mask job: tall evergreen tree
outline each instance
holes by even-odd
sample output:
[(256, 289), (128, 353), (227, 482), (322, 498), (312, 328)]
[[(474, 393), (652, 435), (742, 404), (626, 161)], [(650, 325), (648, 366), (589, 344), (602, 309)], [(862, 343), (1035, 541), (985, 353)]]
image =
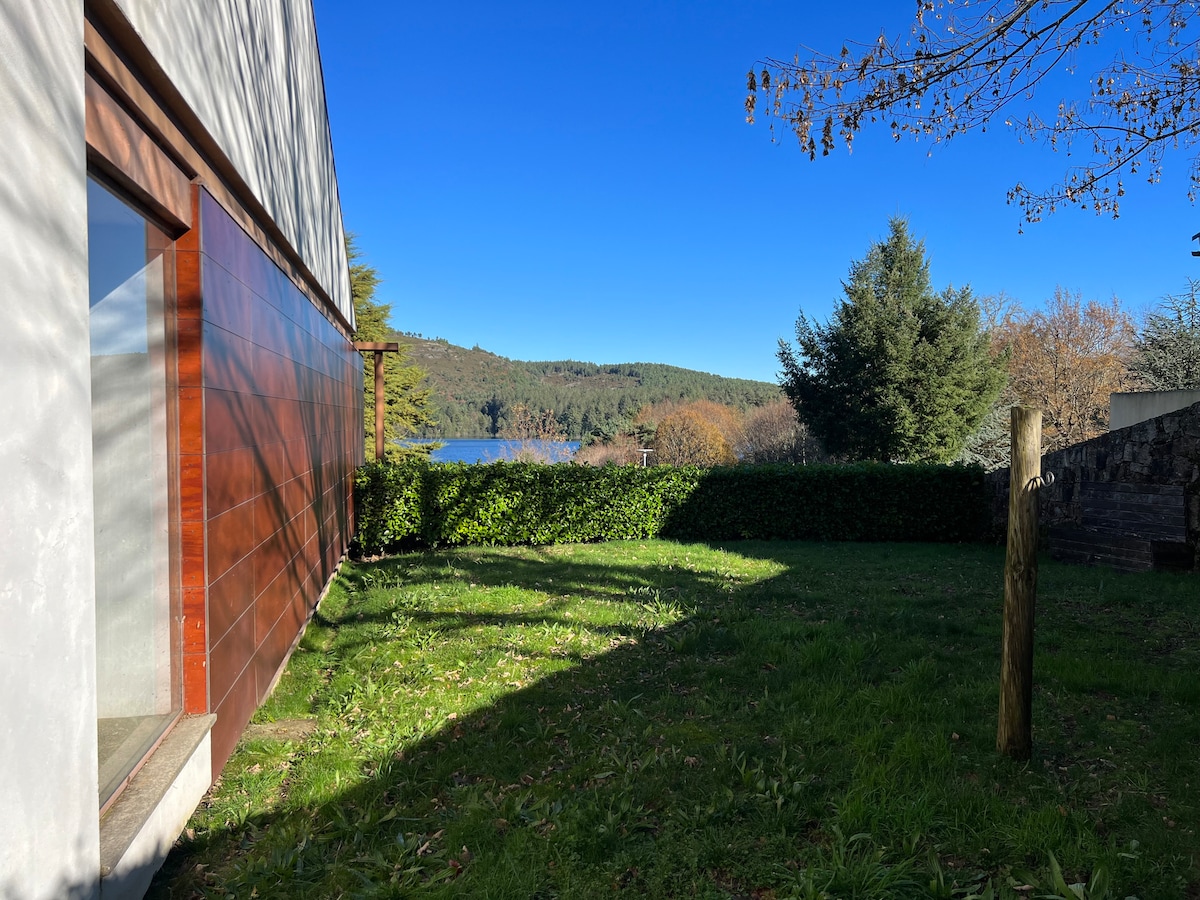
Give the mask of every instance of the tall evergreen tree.
[(1147, 316), (1135, 343), (1133, 359), (1130, 366), (1130, 370), (1154, 390), (1200, 389), (1200, 282), (1190, 280), (1188, 294), (1166, 296), (1160, 305), (1160, 311)]
[[(400, 446), (395, 442), (412, 435), (420, 428), (437, 424), (430, 407), (431, 390), (423, 386), (427, 375), (419, 366), (408, 362), (409, 346), (401, 342), (399, 352), (386, 354), (384, 362), (385, 412), (385, 441), (388, 456), (422, 452), (428, 454), (430, 445)], [(354, 234), (347, 234), (346, 243), (356, 321), (355, 341), (388, 342), (395, 337), (389, 323), (390, 305), (374, 302), (375, 292), (381, 280), (376, 269), (362, 261), (362, 253), (356, 246)], [(366, 353), (364, 357), (364, 436), (367, 459), (374, 459), (375, 427), (374, 353)]]
[(989, 338), (980, 321), (980, 308), (968, 289), (933, 292), (923, 243), (910, 237), (905, 219), (891, 219), (888, 239), (872, 244), (865, 258), (852, 264), (842, 299), (828, 324), (812, 323), (802, 312), (796, 324), (797, 350), (781, 339), (778, 354), (783, 370), (781, 385), (804, 423), (832, 455), (856, 459), (907, 461), (950, 461), (962, 450), (968, 436), (978, 427), (1004, 384), (1003, 360), (989, 354)]

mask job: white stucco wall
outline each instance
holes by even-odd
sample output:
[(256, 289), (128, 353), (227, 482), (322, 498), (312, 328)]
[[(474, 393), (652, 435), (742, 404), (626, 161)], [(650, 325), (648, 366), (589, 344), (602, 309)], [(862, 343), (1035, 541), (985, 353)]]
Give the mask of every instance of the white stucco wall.
[(0, 897), (33, 900), (95, 896), (99, 859), (97, 799), (89, 347), (83, 64), (83, 9), (79, 0), (4, 0), (0, 7), (0, 119), (5, 130), (0, 155), (0, 521)]
[(1183, 409), (1200, 401), (1200, 390), (1167, 390), (1137, 392), (1115, 393), (1110, 395), (1110, 423), (1109, 430), (1113, 431), (1172, 412)]
[(309, 0), (117, 0), (118, 5), (166, 72), (342, 312), (353, 321), (332, 148), (313, 13)]

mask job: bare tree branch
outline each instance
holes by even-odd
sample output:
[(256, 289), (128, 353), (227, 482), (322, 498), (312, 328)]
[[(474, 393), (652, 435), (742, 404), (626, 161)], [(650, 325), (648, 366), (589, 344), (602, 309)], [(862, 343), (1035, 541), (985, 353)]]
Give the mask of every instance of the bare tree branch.
[[(753, 122), (762, 96), (767, 118), (781, 121), (811, 159), (828, 154), (840, 144), (851, 150), (855, 136), (868, 125), (882, 122), (896, 141), (906, 136), (936, 144), (973, 130), (986, 130), (998, 116), (1022, 138), (1043, 141), (1053, 149), (1090, 150), (1089, 162), (1067, 167), (1061, 182), (1035, 189), (1018, 182), (1007, 195), (1032, 222), (1068, 203), (1117, 216), (1126, 178), (1140, 173), (1152, 183), (1159, 181), (1167, 151), (1190, 152), (1189, 197), (1194, 200), (1200, 181), (1200, 57), (1195, 40), (1185, 39), (1185, 28), (1197, 18), (1198, 0), (917, 0), (915, 19), (907, 37), (891, 39), (882, 33), (872, 44), (848, 43), (835, 55), (810, 50), (788, 62), (768, 58), (748, 74), (747, 120)], [(1050, 73), (1073, 66), (1082, 47), (1111, 47), (1111, 62), (1094, 72), (1087, 97), (1061, 100), (1052, 118), (1042, 119), (1032, 104)]]

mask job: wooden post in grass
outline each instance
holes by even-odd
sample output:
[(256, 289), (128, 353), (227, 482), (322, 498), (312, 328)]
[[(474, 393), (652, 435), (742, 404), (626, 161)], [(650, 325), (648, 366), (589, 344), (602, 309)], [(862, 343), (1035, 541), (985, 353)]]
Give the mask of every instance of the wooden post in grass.
[(1034, 624), (1037, 578), (1038, 518), (1038, 489), (1041, 484), (1040, 471), (1041, 411), (1026, 407), (1014, 407), (1011, 411), (1011, 439), (1010, 488), (1005, 576), (1001, 676), (997, 751), (1016, 759), (1028, 759), (1031, 752), (1031, 719)]

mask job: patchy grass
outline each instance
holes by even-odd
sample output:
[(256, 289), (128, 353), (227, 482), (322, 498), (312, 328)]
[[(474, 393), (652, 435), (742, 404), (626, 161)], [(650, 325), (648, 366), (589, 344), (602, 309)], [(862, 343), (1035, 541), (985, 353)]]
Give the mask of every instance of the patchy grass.
[(1042, 563), (1038, 617), (1034, 759), (1019, 765), (994, 753), (999, 664), (1002, 549), (981, 546), (734, 543), (724, 548), (648, 541), (548, 548), (475, 548), (400, 556), (349, 568), (329, 596), (273, 696), (248, 734), (155, 882), (151, 897), (596, 897), (605, 896), (786, 898), (1138, 897), (1144, 900), (1200, 897), (1200, 591), (1188, 576), (1129, 576)]

